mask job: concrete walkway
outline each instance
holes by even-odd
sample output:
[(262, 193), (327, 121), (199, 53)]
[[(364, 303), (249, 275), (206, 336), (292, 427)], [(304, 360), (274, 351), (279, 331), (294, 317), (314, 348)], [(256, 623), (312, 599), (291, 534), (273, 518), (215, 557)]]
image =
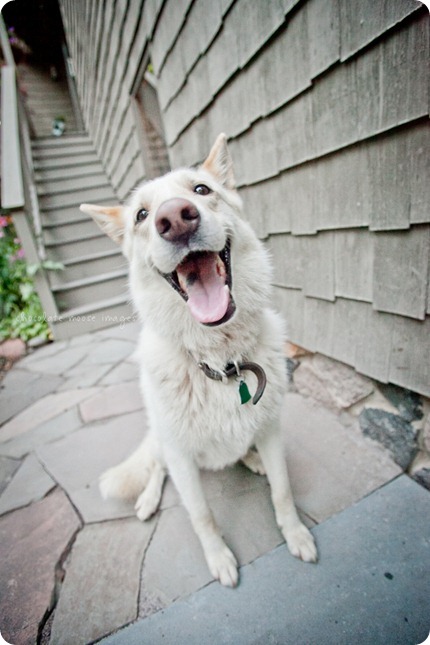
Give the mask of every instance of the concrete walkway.
[(227, 541), (241, 564), (239, 588), (228, 591), (212, 581), (196, 538), (171, 482), (166, 483), (160, 512), (144, 525), (135, 518), (132, 503), (102, 501), (98, 491), (97, 479), (104, 470), (122, 460), (140, 441), (147, 425), (139, 394), (137, 366), (133, 358), (138, 330), (136, 322), (40, 348), (20, 361), (5, 377), (0, 390), (0, 630), (3, 639), (15, 645), (29, 643), (83, 645), (98, 641), (108, 644), (179, 643), (276, 643), (337, 644), (355, 643), (415, 645), (425, 640), (430, 630), (430, 493), (408, 478), (380, 447), (364, 437), (356, 426), (298, 394), (286, 394), (283, 423), (285, 450), (297, 503), (304, 520), (315, 533), (321, 555), (319, 565), (306, 565), (289, 556), (275, 523), (267, 481), (239, 466), (203, 476), (206, 492)]

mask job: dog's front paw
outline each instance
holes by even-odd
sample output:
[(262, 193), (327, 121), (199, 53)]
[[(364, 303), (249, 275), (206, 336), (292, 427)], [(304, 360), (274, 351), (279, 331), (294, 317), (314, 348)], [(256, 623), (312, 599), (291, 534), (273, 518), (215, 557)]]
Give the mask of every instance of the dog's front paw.
[(141, 494), (138, 498), (135, 505), (136, 515), (140, 521), (145, 521), (149, 519), (157, 510), (160, 502), (160, 494), (155, 494), (154, 496), (152, 489), (146, 488)]
[(213, 553), (206, 555), (208, 567), (214, 578), (218, 580), (223, 586), (232, 587), (236, 587), (238, 580), (238, 565), (235, 557), (229, 548), (225, 544), (221, 549)]
[(317, 562), (318, 558), (317, 550), (314, 538), (308, 529), (301, 523), (294, 527), (294, 528), (284, 531), (284, 536), (291, 554), (300, 559), (306, 562)]

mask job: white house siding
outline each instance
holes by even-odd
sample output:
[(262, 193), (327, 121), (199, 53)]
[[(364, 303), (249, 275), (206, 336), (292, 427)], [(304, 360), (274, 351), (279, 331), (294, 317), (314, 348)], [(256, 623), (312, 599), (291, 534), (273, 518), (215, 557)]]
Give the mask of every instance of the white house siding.
[(430, 395), (430, 198), (429, 59), (429, 11), (414, 0), (121, 0), (60, 0), (67, 36), (75, 66), (85, 122), (118, 195), (122, 199), (145, 176), (132, 97), (143, 61), (151, 60), (158, 83), (158, 92), (171, 166), (201, 162), (219, 131), (227, 133), (247, 216), (272, 251), (275, 271), (275, 297), (288, 320), (291, 341), (346, 363), (372, 377)]

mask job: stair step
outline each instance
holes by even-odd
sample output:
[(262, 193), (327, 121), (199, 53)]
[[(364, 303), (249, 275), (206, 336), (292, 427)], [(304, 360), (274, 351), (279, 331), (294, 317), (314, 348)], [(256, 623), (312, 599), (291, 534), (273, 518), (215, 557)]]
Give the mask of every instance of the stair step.
[(63, 148), (65, 144), (68, 145), (78, 145), (83, 144), (88, 145), (92, 145), (88, 138), (88, 136), (84, 134), (66, 134), (60, 137), (50, 136), (52, 137), (40, 137), (32, 140), (32, 149), (37, 150), (43, 148)]
[(92, 305), (80, 307), (62, 312), (58, 320), (50, 325), (57, 341), (60, 340), (105, 328), (122, 324), (137, 318), (130, 304), (128, 296), (125, 293), (123, 296), (115, 297), (100, 301)]
[(119, 247), (116, 247), (107, 252), (96, 253), (91, 255), (79, 257), (64, 261), (65, 270), (61, 271), (50, 271), (48, 275), (50, 283), (52, 287), (59, 287), (64, 284), (81, 279), (90, 278), (98, 275), (127, 269), (127, 263)]
[(96, 160), (87, 163), (74, 165), (67, 167), (56, 165), (50, 168), (35, 170), (35, 176), (36, 182), (42, 185), (46, 182), (79, 177), (85, 177), (91, 174), (96, 174), (103, 171), (101, 164)]
[(86, 173), (84, 176), (76, 177), (63, 177), (59, 179), (54, 179), (46, 180), (42, 183), (38, 181), (39, 185), (38, 191), (39, 197), (79, 191), (85, 188), (91, 188), (106, 184), (106, 176), (103, 170), (97, 168), (90, 173)]
[(45, 245), (54, 244), (60, 244), (68, 242), (74, 242), (78, 240), (88, 239), (100, 234), (100, 230), (96, 223), (92, 219), (83, 217), (85, 218), (78, 218), (74, 221), (59, 225), (43, 226), (43, 237)]
[(111, 199), (114, 204), (117, 200), (114, 193), (110, 185), (107, 182), (103, 185), (87, 188), (81, 191), (66, 192), (59, 194), (41, 196), (39, 200), (40, 204), (40, 209), (44, 211), (73, 206), (78, 206), (82, 203), (99, 203), (97, 201)]
[(128, 275), (128, 271), (126, 267), (114, 271), (110, 271), (96, 276), (91, 276), (64, 283), (53, 288), (53, 291), (57, 293), (69, 291), (74, 291), (81, 288), (91, 287), (99, 283), (107, 282), (114, 279), (126, 277)]
[(127, 279), (127, 269), (122, 269), (115, 272), (90, 277), (63, 284), (52, 289), (59, 309), (61, 311), (92, 304), (108, 297), (118, 297), (128, 292)]
[[(76, 221), (84, 221), (91, 220), (90, 216), (81, 212), (79, 209), (79, 204), (75, 203), (68, 207), (60, 208), (52, 210), (41, 211), (41, 219), (43, 227), (48, 227), (72, 223)], [(109, 198), (110, 199), (98, 199), (97, 204), (104, 204), (108, 205), (113, 203), (113, 199)], [(118, 200), (115, 200), (115, 204)]]
[(69, 155), (61, 157), (45, 158), (33, 159), (35, 171), (44, 170), (48, 170), (52, 169), (73, 167), (95, 162), (101, 163), (95, 152), (90, 150), (88, 152), (75, 155)]
[(80, 239), (76, 241), (57, 244), (47, 244), (46, 248), (49, 259), (65, 263), (66, 261), (81, 257), (99, 253), (103, 253), (113, 248), (117, 248), (114, 242), (107, 236), (100, 231), (100, 235), (96, 235), (93, 237), (82, 240)]
[(66, 155), (75, 156), (91, 152), (95, 153), (94, 146), (90, 143), (82, 143), (80, 144), (75, 144), (59, 146), (37, 148), (33, 150), (33, 155), (35, 160), (44, 159), (62, 158)]
[(92, 253), (80, 256), (78, 256), (65, 260), (64, 264), (69, 267), (74, 264), (79, 263), (91, 262), (97, 260), (105, 258), (110, 258), (113, 256), (123, 256), (120, 247), (115, 244), (109, 249), (104, 251)]

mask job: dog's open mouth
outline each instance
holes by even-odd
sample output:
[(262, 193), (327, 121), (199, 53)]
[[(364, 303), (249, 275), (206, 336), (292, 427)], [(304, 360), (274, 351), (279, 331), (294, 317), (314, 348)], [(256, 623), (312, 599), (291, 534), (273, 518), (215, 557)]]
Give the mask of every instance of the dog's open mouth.
[(218, 253), (211, 251), (202, 251), (192, 252), (184, 258), (172, 273), (163, 275), (169, 283), (186, 301), (191, 313), (196, 320), (202, 324), (216, 326), (228, 321), (233, 315), (235, 311), (235, 305), (231, 293), (232, 280), (231, 273), (230, 241), (228, 240), (223, 250)]

